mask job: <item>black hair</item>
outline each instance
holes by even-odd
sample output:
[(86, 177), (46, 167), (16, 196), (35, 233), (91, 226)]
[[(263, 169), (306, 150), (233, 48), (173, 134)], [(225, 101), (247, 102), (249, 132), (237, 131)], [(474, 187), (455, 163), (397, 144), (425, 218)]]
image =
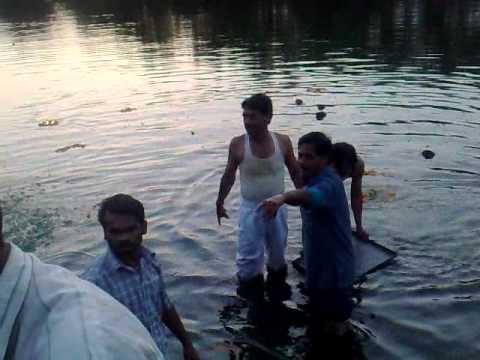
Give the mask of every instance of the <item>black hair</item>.
[(0, 205), (0, 241), (2, 236), (3, 230), (3, 217), (2, 208)]
[(263, 93), (259, 93), (251, 96), (244, 100), (241, 105), (243, 109), (247, 108), (247, 109), (260, 112), (264, 115), (269, 116), (273, 116), (273, 106), (270, 97)]
[(358, 157), (355, 148), (351, 144), (343, 142), (339, 142), (334, 144), (332, 148), (332, 152), (330, 160), (331, 163), (334, 163), (337, 170), (341, 176), (346, 176), (348, 169), (353, 169), (354, 165), (358, 161)]
[(125, 215), (131, 215), (135, 217), (138, 222), (142, 224), (145, 220), (145, 213), (144, 208), (142, 203), (129, 195), (123, 194), (117, 194), (102, 201), (100, 208), (98, 212), (98, 220), (103, 227), (105, 226), (105, 218), (107, 211), (111, 213)]
[(304, 135), (299, 139), (298, 144), (299, 147), (304, 144), (309, 144), (314, 146), (316, 155), (319, 156), (324, 156), (329, 157), (331, 153), (332, 149), (332, 143), (329, 137), (327, 137), (324, 133), (320, 132), (311, 132)]

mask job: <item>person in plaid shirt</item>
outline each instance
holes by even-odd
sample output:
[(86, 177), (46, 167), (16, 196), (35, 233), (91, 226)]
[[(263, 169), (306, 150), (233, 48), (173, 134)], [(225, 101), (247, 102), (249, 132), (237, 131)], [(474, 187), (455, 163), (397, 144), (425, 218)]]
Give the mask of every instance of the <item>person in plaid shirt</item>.
[(104, 237), (108, 244), (107, 251), (92, 264), (80, 277), (95, 284), (129, 309), (142, 323), (150, 333), (161, 351), (165, 353), (166, 345), (165, 325), (178, 339), (182, 343), (184, 360), (198, 360), (199, 357), (185, 328), (174, 306), (169, 299), (165, 287), (159, 262), (154, 253), (142, 246), (143, 235), (147, 233), (147, 224), (142, 203), (129, 195), (118, 194), (102, 201), (98, 214), (98, 219), (104, 230)]

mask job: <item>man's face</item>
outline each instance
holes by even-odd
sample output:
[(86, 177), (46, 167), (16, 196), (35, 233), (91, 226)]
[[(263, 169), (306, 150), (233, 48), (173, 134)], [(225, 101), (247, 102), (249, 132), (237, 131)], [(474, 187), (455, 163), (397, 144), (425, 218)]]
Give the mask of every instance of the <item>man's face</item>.
[(120, 256), (138, 251), (142, 243), (142, 238), (148, 228), (146, 222), (141, 223), (132, 215), (116, 214), (107, 211), (105, 215), (104, 228), (104, 237), (112, 251), (116, 254)]
[(243, 110), (243, 116), (244, 126), (248, 134), (255, 136), (255, 135), (263, 132), (267, 129), (270, 122), (271, 116), (265, 115), (263, 113), (245, 108)]
[(320, 156), (316, 154), (315, 150), (315, 146), (311, 144), (303, 144), (299, 146), (298, 157), (298, 161), (300, 166), (302, 170), (302, 174), (305, 180), (307, 180), (319, 174), (324, 167), (328, 164), (328, 158), (325, 156)]

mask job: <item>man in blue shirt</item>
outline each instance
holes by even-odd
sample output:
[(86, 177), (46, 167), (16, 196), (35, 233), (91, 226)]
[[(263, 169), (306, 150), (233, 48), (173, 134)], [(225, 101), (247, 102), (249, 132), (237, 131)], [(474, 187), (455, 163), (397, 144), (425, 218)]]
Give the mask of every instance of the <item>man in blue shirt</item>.
[[(322, 133), (312, 132), (301, 137), (299, 143), (298, 160), (302, 169), (306, 186), (302, 189), (295, 190), (271, 197), (263, 202), (260, 206), (265, 212), (267, 216), (274, 216), (278, 208), (284, 204), (296, 206), (301, 206), (302, 218), (302, 233), (304, 248), (306, 279), (306, 287), (309, 297), (312, 322), (314, 330), (332, 330), (336, 333), (344, 333), (347, 328), (346, 321), (350, 318), (353, 307), (352, 295), (351, 291), (354, 277), (354, 259), (351, 235), (351, 227), (348, 203), (343, 183), (335, 168), (329, 165), (332, 144), (329, 138)], [(350, 157), (356, 161), (356, 157)], [(350, 165), (355, 166), (353, 161)]]
[(99, 257), (94, 263), (81, 277), (97, 285), (129, 309), (140, 320), (150, 333), (160, 349), (165, 353), (166, 347), (165, 324), (183, 345), (183, 359), (188, 360), (198, 360), (199, 358), (177, 312), (169, 299), (165, 289), (160, 265), (154, 253), (142, 246), (143, 235), (147, 233), (147, 224), (142, 203), (128, 195), (122, 194), (117, 194), (103, 201), (99, 210), (98, 219), (104, 229), (104, 237), (108, 244), (107, 252)]

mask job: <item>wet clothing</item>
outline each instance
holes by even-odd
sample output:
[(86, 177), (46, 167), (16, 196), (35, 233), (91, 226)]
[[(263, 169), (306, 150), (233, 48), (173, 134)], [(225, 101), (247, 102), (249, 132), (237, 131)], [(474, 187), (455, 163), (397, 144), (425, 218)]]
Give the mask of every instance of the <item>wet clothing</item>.
[(160, 265), (154, 253), (142, 246), (140, 260), (138, 268), (134, 268), (126, 265), (117, 258), (110, 248), (93, 263), (81, 277), (93, 283), (101, 288), (129, 309), (138, 318), (151, 334), (157, 345), (162, 352), (166, 353), (167, 347), (167, 340), (165, 327), (161, 320), (162, 314), (173, 307), (166, 292)]
[(304, 248), (306, 279), (306, 289), (311, 290), (344, 289), (352, 286), (354, 278), (354, 259), (349, 209), (344, 187), (342, 180), (331, 167), (326, 167), (319, 175), (309, 180), (305, 188), (311, 194), (311, 203), (307, 206), (302, 206), (301, 210), (302, 216), (302, 233)]
[(160, 360), (164, 359), (148, 332), (136, 317), (122, 305), (106, 293), (90, 283), (79, 279), (76, 275), (61, 267), (42, 263), (32, 254), (27, 254), (11, 243), (11, 252), (0, 277), (0, 360), (29, 360), (33, 359), (50, 360), (128, 360), (132, 359), (151, 360)]
[(352, 288), (348, 288), (321, 290), (314, 290), (309, 292), (309, 310), (311, 326), (315, 327), (315, 324), (321, 324), (322, 320), (327, 320), (341, 322), (348, 320), (351, 316), (354, 306)]
[(240, 214), (238, 230), (238, 237), (236, 261), (238, 271), (237, 274), (240, 279), (246, 280), (263, 273), (265, 265), (265, 249), (267, 253), (267, 265), (271, 268), (277, 270), (286, 267), (285, 250), (287, 243), (288, 230), (287, 223), (287, 209), (284, 205), (279, 209), (276, 216), (272, 219), (267, 219), (261, 211), (257, 209), (258, 204), (243, 199), (240, 208)]
[(270, 133), (274, 143), (275, 150), (273, 155), (268, 158), (259, 158), (253, 155), (248, 134), (245, 135), (245, 145), (244, 158), (240, 164), (241, 193), (242, 197), (238, 229), (238, 236), (236, 260), (237, 268), (237, 274), (240, 280), (247, 280), (263, 273), (265, 264), (265, 249), (267, 253), (267, 265), (275, 271), (286, 267), (285, 254), (288, 233), (287, 218), (287, 207), (281, 207), (274, 219), (267, 219), (261, 211), (257, 210), (258, 203), (274, 195), (284, 192), (284, 182), (285, 160), (276, 134)]
[(253, 155), (250, 144), (249, 134), (245, 134), (244, 149), (244, 156), (242, 161), (239, 166), (240, 172), (240, 182), (242, 198), (249, 201), (258, 203), (274, 195), (283, 193), (285, 189), (284, 183), (285, 165), (284, 157), (276, 134), (270, 132), (274, 145), (274, 154), (267, 158), (259, 158)]

